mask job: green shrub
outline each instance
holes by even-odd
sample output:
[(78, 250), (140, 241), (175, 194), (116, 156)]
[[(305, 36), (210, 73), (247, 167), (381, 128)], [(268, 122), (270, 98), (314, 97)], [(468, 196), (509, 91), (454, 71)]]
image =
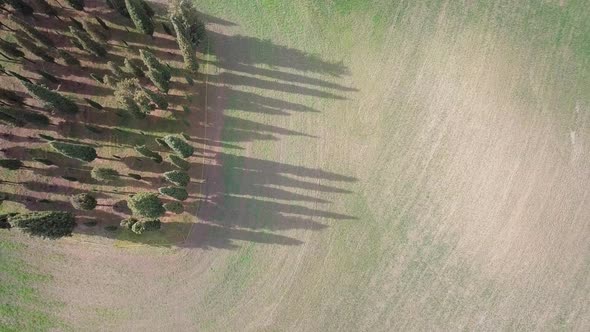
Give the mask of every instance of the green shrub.
[(56, 164), (52, 162), (53, 161), (43, 158), (32, 158), (32, 160), (43, 164), (47, 166), (52, 166)]
[(71, 213), (60, 211), (45, 211), (41, 212), (34, 212), (21, 214), (7, 218), (12, 227), (18, 228), (27, 233), (35, 236), (39, 236), (49, 238), (57, 238), (71, 235), (72, 232), (76, 224), (74, 217)]
[(186, 172), (175, 170), (171, 171), (169, 171), (164, 173), (164, 178), (170, 182), (177, 186), (181, 186), (182, 187), (187, 186), (190, 181), (190, 177), (189, 176)]
[(161, 225), (161, 223), (159, 219), (149, 219), (145, 220), (142, 220), (137, 222), (132, 225), (131, 229), (134, 233), (139, 234), (141, 234), (147, 231), (152, 231), (160, 229)]
[(83, 193), (81, 194), (73, 195), (70, 199), (70, 201), (73, 207), (77, 209), (84, 210), (92, 210), (97, 206), (97, 202), (96, 198), (89, 194)]
[(169, 154), (168, 159), (173, 165), (182, 170), (187, 171), (190, 167), (190, 163), (187, 161), (175, 155), (170, 155)]
[(0, 159), (0, 168), (2, 168), (10, 170), (17, 170), (23, 167), (24, 167), (24, 165), (21, 160), (15, 159)]
[(49, 89), (42, 85), (33, 84), (22, 80), (19, 81), (28, 92), (31, 96), (40, 101), (47, 107), (59, 112), (63, 112), (73, 114), (79, 111), (78, 105), (70, 99), (64, 96), (57, 92), (49, 90)]
[(169, 148), (165, 141), (163, 139), (159, 138), (155, 138), (156, 143), (161, 146), (167, 148)]
[(149, 149), (144, 145), (140, 146), (136, 146), (134, 149), (139, 153), (142, 155), (151, 159), (157, 163), (161, 163), (163, 160), (161, 156), (157, 153)]
[(98, 167), (94, 167), (91, 171), (91, 177), (97, 181), (106, 182), (117, 180), (119, 177), (119, 173), (115, 170), (111, 168)]
[(184, 210), (182, 203), (178, 202), (168, 202), (170, 203), (165, 203), (164, 206), (165, 210), (173, 213), (178, 214), (182, 213)]
[(92, 147), (86, 145), (74, 144), (55, 141), (48, 144), (57, 152), (65, 156), (82, 161), (87, 162), (93, 161), (97, 157), (96, 150)]
[(154, 31), (154, 26), (152, 20), (146, 11), (144, 6), (141, 0), (125, 0), (125, 4), (130, 17), (137, 29), (141, 32), (148, 35), (153, 35)]
[(133, 195), (128, 201), (128, 205), (131, 210), (135, 216), (151, 219), (155, 219), (159, 217), (165, 213), (162, 203), (156, 194), (144, 192)]
[(55, 141), (56, 139), (52, 136), (44, 134), (38, 134), (38, 136), (44, 140), (51, 142), (51, 141)]
[(172, 135), (168, 135), (163, 138), (166, 143), (175, 153), (184, 158), (190, 157), (194, 152), (194, 148), (181, 138)]
[(150, 101), (157, 105), (157, 107), (164, 110), (168, 108), (168, 103), (165, 97), (158, 93), (142, 87), (142, 92), (147, 96)]
[(180, 201), (184, 201), (188, 198), (188, 194), (185, 188), (179, 187), (169, 186), (167, 187), (162, 187), (158, 189), (161, 194), (169, 196)]

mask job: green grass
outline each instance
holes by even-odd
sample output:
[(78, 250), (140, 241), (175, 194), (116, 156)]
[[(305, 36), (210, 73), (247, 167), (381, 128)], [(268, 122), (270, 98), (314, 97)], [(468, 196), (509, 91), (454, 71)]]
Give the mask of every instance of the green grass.
[(27, 249), (26, 245), (12, 239), (10, 234), (0, 232), (0, 239), (0, 278), (1, 282), (0, 287), (0, 331), (47, 331), (53, 328), (64, 327), (54, 315), (56, 304), (48, 302), (40, 293), (38, 288), (51, 280), (50, 276), (35, 273), (30, 265), (21, 257), (21, 253)]

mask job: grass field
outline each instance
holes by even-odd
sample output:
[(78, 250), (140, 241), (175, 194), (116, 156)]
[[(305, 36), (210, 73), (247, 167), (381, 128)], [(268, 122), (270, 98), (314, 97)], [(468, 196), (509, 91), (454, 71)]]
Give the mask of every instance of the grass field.
[[(196, 216), (170, 223), (157, 238), (142, 242), (121, 236), (117, 239), (83, 235), (53, 242), (30, 240), (13, 232), (0, 234), (3, 264), (10, 267), (9, 285), (18, 285), (5, 296), (31, 311), (24, 312), (39, 325), (9, 321), (6, 326), (15, 329), (113, 330), (244, 331), (539, 330), (587, 331), (590, 327), (590, 37), (589, 1), (370, 1), (200, 0), (195, 2), (208, 26), (210, 55), (201, 55), (204, 85), (194, 103), (205, 114), (201, 134), (208, 150)], [(24, 269), (11, 256), (27, 262)], [(42, 249), (44, 258), (33, 253)]]

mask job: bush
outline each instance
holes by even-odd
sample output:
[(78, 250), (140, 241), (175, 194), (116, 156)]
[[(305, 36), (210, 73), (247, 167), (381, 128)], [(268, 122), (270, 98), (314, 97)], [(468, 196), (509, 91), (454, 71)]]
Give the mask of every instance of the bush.
[(166, 143), (175, 153), (184, 158), (190, 157), (194, 152), (194, 148), (190, 145), (184, 140), (176, 136), (168, 135), (163, 138)]
[(165, 210), (173, 213), (178, 214), (182, 213), (184, 210), (182, 203), (178, 202), (168, 202), (170, 203), (165, 203), (164, 206)]
[(120, 226), (127, 229), (131, 230), (132, 226), (139, 221), (139, 220), (133, 217), (128, 218), (124, 219), (120, 222)]
[(77, 209), (84, 210), (93, 210), (97, 205), (97, 200), (92, 195), (84, 193), (81, 194), (73, 195), (70, 200), (73, 207)]
[(15, 159), (0, 159), (0, 168), (4, 168), (10, 170), (17, 170), (23, 167), (24, 167), (24, 165), (21, 160)]
[(188, 194), (185, 188), (179, 187), (170, 186), (168, 187), (162, 187), (158, 189), (161, 194), (169, 196), (180, 201), (184, 201), (188, 198)]
[(155, 219), (159, 217), (165, 213), (162, 203), (156, 194), (145, 192), (136, 194), (128, 200), (128, 205), (131, 210), (135, 216), (151, 219)]
[(111, 168), (95, 167), (94, 167), (91, 172), (91, 177), (97, 181), (106, 182), (117, 180), (119, 177), (119, 173), (115, 170)]
[(17, 213), (8, 213), (6, 214), (0, 214), (0, 229), (10, 229), (11, 227), (10, 223), (8, 221), (9, 218), (15, 216), (19, 214)]
[(87, 162), (93, 161), (97, 157), (96, 150), (92, 147), (85, 145), (67, 143), (55, 141), (48, 144), (57, 152), (65, 156), (82, 161)]
[(163, 139), (159, 138), (155, 138), (156, 143), (161, 146), (167, 148), (169, 148), (165, 141)]
[(74, 217), (71, 213), (60, 211), (44, 211), (40, 212), (34, 212), (21, 214), (7, 218), (12, 227), (18, 228), (27, 233), (35, 236), (39, 236), (49, 238), (57, 238), (71, 235), (72, 232), (76, 224)]
[(190, 73), (195, 74), (197, 73), (199, 68), (194, 47), (189, 36), (189, 32), (185, 30), (186, 26), (182, 24), (182, 20), (176, 16), (171, 17), (172, 24), (176, 32), (176, 37), (179, 48), (183, 57), (185, 69), (189, 71)]
[(137, 222), (132, 225), (131, 229), (134, 233), (139, 234), (141, 234), (147, 231), (151, 231), (160, 229), (161, 225), (161, 223), (159, 219), (150, 219), (146, 220), (142, 220)]
[(183, 159), (175, 155), (170, 155), (169, 154), (168, 159), (173, 165), (182, 170), (187, 171), (190, 167), (190, 163)]
[(189, 176), (186, 172), (174, 170), (173, 171), (165, 172), (164, 174), (164, 178), (177, 186), (181, 186), (182, 187), (187, 186), (190, 181), (190, 177)]

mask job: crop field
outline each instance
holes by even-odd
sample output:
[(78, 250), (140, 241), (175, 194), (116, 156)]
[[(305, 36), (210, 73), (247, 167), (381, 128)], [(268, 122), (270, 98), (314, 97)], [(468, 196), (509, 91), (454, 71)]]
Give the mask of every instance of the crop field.
[[(32, 237), (15, 230), (0, 230), (0, 331), (453, 331), (457, 330), (512, 331), (590, 331), (590, 2), (586, 0), (459, 1), (323, 0), (194, 0), (208, 35), (196, 51), (200, 68), (193, 85), (186, 82), (182, 70), (173, 71), (168, 110), (157, 110), (142, 121), (113, 115), (117, 104), (110, 92), (74, 71), (61, 77), (79, 83), (64, 83), (60, 91), (79, 99), (90, 98), (106, 105), (102, 113), (86, 111), (73, 121), (56, 119), (57, 129), (10, 128), (0, 124), (2, 157), (21, 159), (33, 167), (14, 171), (0, 170), (1, 213), (43, 209), (47, 203), (68, 211), (68, 195), (97, 190), (98, 208), (78, 214), (73, 236), (54, 240)], [(129, 213), (117, 205), (132, 193), (162, 186), (159, 173), (172, 169), (168, 163), (156, 164), (137, 157), (132, 146), (145, 143), (164, 156), (167, 152), (152, 141), (169, 134), (183, 134), (196, 151), (190, 158), (188, 195), (182, 214), (165, 214), (160, 230), (140, 235), (114, 227)], [(92, 163), (142, 175), (141, 181), (126, 178), (113, 186), (94, 183), (87, 176), (90, 166), (63, 160), (35, 135), (40, 133), (98, 143), (98, 156), (118, 155), (121, 159), (103, 158)], [(182, 57), (174, 39), (157, 27), (153, 38), (133, 33), (126, 41), (132, 46), (149, 48), (174, 68), (182, 68)], [(125, 24), (102, 1), (88, 1), (85, 14), (105, 13), (114, 35), (126, 35)], [(58, 160), (67, 168), (44, 167), (29, 160), (34, 157)], [(107, 64), (85, 57), (82, 65), (107, 72)], [(0, 75), (1, 88), (19, 89), (17, 80)], [(111, 56), (139, 56), (118, 44)], [(164, 17), (167, 0), (148, 1)], [(51, 30), (42, 16), (39, 30)], [(3, 67), (16, 68), (14, 63), (2, 60)], [(76, 182), (59, 176), (76, 176)]]

